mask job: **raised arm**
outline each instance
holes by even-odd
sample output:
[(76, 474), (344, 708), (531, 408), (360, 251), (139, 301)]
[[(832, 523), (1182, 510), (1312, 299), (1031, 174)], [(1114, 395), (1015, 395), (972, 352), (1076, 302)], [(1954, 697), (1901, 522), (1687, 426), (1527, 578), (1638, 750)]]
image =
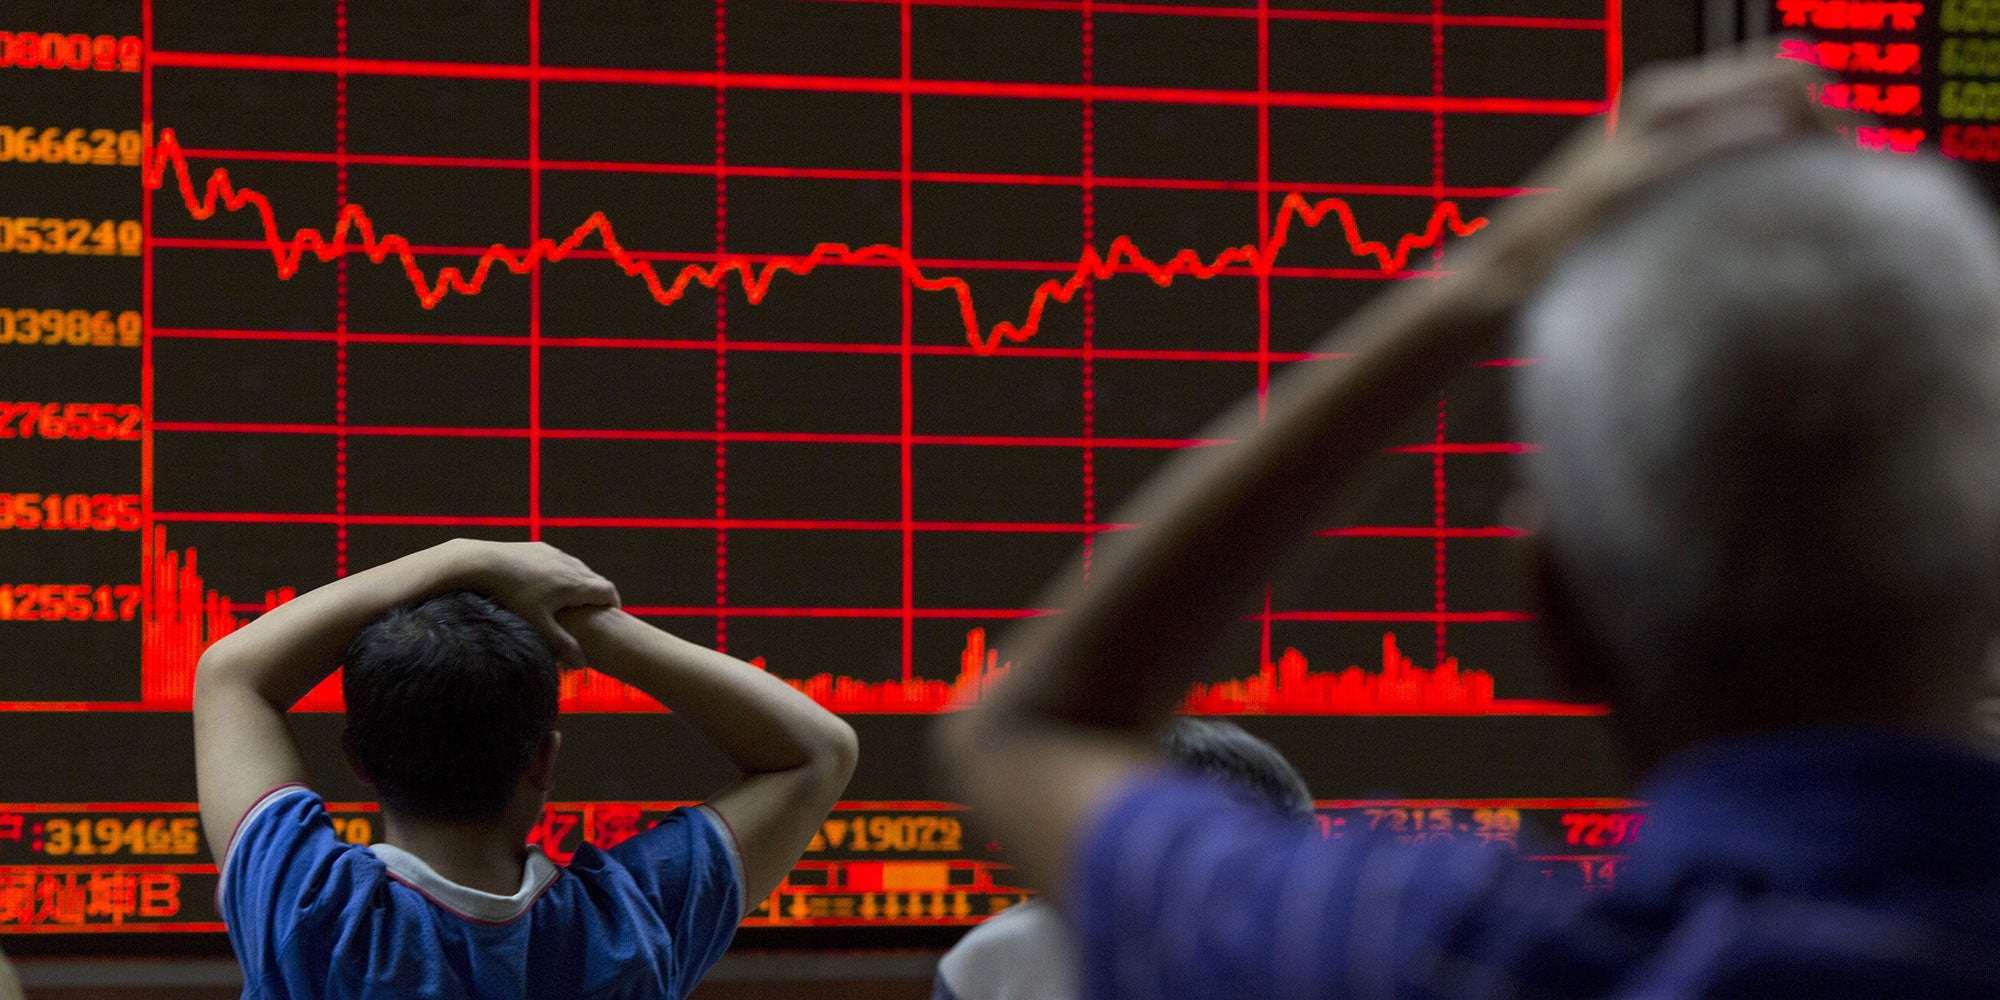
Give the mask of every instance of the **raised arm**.
[(578, 608), (562, 612), (558, 621), (580, 642), (587, 664), (654, 697), (699, 730), (746, 776), (706, 801), (728, 824), (741, 851), (745, 880), (743, 895), (747, 907), (773, 891), (803, 853), (850, 779), (859, 754), (855, 734), (848, 724), (784, 682), (747, 663), (657, 629), (615, 608)]
[(23, 994), (21, 985), (12, 967), (7, 960), (4, 954), (0, 954), (0, 1000), (22, 1000)]
[(379, 614), (393, 607), (459, 589), (483, 591), (538, 627), (559, 658), (571, 663), (581, 662), (573, 642), (554, 624), (554, 610), (573, 604), (617, 602), (616, 590), (577, 561), (546, 545), (455, 540), (336, 581), (290, 601), (215, 643), (202, 655), (197, 670), (194, 704), (196, 770), (202, 820), (212, 850), (225, 852), (238, 822), (262, 795), (281, 785), (305, 780), (305, 767), (284, 715), (288, 708), (336, 669), (354, 636)]
[(1231, 447), (1188, 452), (1150, 482), (1116, 520), (1146, 525), (1100, 550), (1089, 585), (1054, 594), (1047, 604), (1065, 612), (1035, 620), (1007, 639), (1017, 670), (980, 707), (940, 726), (938, 748), (961, 791), (1009, 850), (1028, 884), (1059, 890), (1078, 833), (1116, 788), (1158, 755), (1149, 738), (1187, 690), (1194, 669), (1221, 629), (1243, 610), (1277, 558), (1308, 531), (1312, 520), (1405, 415), (1473, 361), (1492, 355), (1513, 316), (1571, 243), (1659, 180), (1713, 154), (1771, 142), (1821, 126), (1823, 113), (1808, 99), (1809, 75), (1764, 56), (1697, 71), (1681, 69), (1654, 79), (1627, 107), (1620, 137), (1606, 144), (1600, 123), (1549, 165), (1540, 184), (1558, 192), (1516, 204), (1485, 234), (1453, 253), (1459, 275), (1441, 282), (1407, 282), (1379, 298), (1330, 337), (1326, 348), (1345, 357), (1301, 366), (1274, 386), (1264, 423), (1248, 399), (1203, 436), (1241, 442)]

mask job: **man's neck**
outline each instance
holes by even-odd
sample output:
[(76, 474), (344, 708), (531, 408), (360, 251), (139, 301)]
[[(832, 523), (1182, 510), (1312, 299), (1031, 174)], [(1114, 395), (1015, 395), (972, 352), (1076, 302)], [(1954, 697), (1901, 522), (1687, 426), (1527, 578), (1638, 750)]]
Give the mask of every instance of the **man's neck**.
[(466, 887), (499, 895), (513, 895), (520, 887), (528, 852), (523, 837), (513, 831), (513, 825), (504, 821), (489, 823), (451, 823), (417, 820), (384, 811), (384, 841), (421, 859), (443, 878)]

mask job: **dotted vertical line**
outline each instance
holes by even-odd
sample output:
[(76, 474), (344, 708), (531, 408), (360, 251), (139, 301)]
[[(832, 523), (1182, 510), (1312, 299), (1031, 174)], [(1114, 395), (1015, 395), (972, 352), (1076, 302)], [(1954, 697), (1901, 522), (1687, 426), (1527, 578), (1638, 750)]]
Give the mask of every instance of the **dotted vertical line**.
[[(727, 298), (725, 285), (719, 280), (715, 287), (715, 489), (716, 546), (715, 597), (716, 609), (715, 648), (727, 651), (728, 558), (727, 503), (727, 328)], [(726, 107), (726, 89), (719, 82), (715, 94), (715, 162), (716, 166), (715, 249), (719, 260), (727, 251)], [(715, 0), (715, 68), (718, 74), (726, 72), (726, 0)]]
[(1440, 395), (1437, 411), (1434, 441), (1436, 446), (1432, 458), (1434, 545), (1434, 609), (1439, 616), (1435, 625), (1436, 663), (1441, 665), (1447, 656), (1447, 629), (1443, 616), (1447, 609), (1447, 542), (1444, 534), (1447, 524), (1447, 502), (1444, 446), (1446, 442), (1446, 399)]
[[(914, 499), (914, 287), (908, 279), (901, 283), (901, 319), (899, 361), (899, 445), (901, 556), (901, 678), (906, 685), (914, 680), (915, 564)], [(899, 106), (899, 162), (900, 244), (906, 260), (914, 258), (913, 191), (914, 152), (913, 137), (913, 9), (911, 0), (901, 0), (899, 12), (900, 83)]]
[[(335, 575), (344, 578), (349, 570), (348, 487), (349, 483), (348, 412), (349, 257), (344, 252), (336, 260), (335, 373), (335, 506), (336, 522)], [(339, 61), (335, 75), (335, 103), (336, 235), (348, 222), (349, 195), (347, 74), (343, 65), (348, 53), (348, 5), (346, 0), (336, 0), (336, 56)]]
[[(542, 539), (542, 356), (543, 270), (541, 261), (537, 261), (529, 274), (528, 518), (530, 540)], [(532, 249), (540, 239), (541, 205), (541, 96), (540, 85), (541, 53), (541, 0), (529, 0), (528, 41), (529, 69), (528, 92), (528, 153), (529, 193), (528, 246)]]
[[(1082, 287), (1081, 401), (1082, 407), (1082, 440), (1081, 469), (1083, 538), (1082, 543), (1082, 573), (1087, 580), (1092, 569), (1096, 516), (1094, 346), (1095, 307), (1094, 281), (1086, 280)], [(1087, 90), (1094, 85), (1094, 21), (1093, 0), (1083, 0), (1081, 18), (1081, 81), (1087, 92), (1081, 104), (1081, 189), (1082, 241), (1086, 250), (1095, 246), (1094, 164), (1094, 103)]]
[[(152, 704), (170, 699), (183, 705), (192, 694), (192, 677), (185, 682), (163, 676), (158, 637), (153, 625), (159, 604), (155, 591), (155, 440), (154, 436), (155, 382), (153, 339), (154, 310), (153, 193), (142, 189), (141, 211), (142, 239), (141, 309), (142, 323), (140, 397), (143, 416), (140, 471), (142, 520), (140, 536), (142, 614), (140, 660), (142, 700)], [(143, 0), (141, 7), (141, 32), (143, 48), (141, 83), (141, 119), (145, 166), (142, 178), (154, 172), (153, 73), (153, 0)]]
[[(1270, 171), (1270, 0), (1257, 0), (1257, 227), (1260, 253), (1253, 262), (1256, 269), (1258, 313), (1257, 376), (1258, 419), (1261, 424), (1267, 413), (1271, 365), (1271, 331), (1272, 327), (1270, 266), (1272, 262), (1270, 249), (1272, 233)], [(1272, 610), (1272, 588), (1267, 584), (1264, 589), (1263, 608), (1259, 630), (1259, 664), (1273, 663)]]
[[(1447, 525), (1447, 491), (1444, 445), (1446, 440), (1446, 400), (1441, 395), (1438, 405), (1434, 440), (1437, 448), (1432, 457), (1433, 520), (1436, 531), (1433, 542), (1434, 610), (1439, 614), (1435, 626), (1435, 664), (1442, 664), (1447, 657), (1447, 628), (1443, 616), (1447, 608), (1447, 581), (1448, 563), (1447, 542), (1444, 531)], [(1431, 32), (1433, 98), (1438, 101), (1432, 115), (1432, 199), (1434, 213), (1443, 200), (1445, 181), (1445, 121), (1442, 102), (1445, 92), (1445, 60), (1444, 0), (1433, 0)], [(1445, 242), (1440, 240), (1432, 249), (1434, 267), (1441, 273)]]
[[(1442, 201), (1444, 196), (1445, 176), (1445, 120), (1442, 103), (1445, 93), (1445, 55), (1444, 0), (1433, 0), (1431, 24), (1432, 95), (1436, 103), (1432, 117), (1432, 140), (1433, 148), (1432, 165), (1433, 211)], [(1444, 251), (1444, 240), (1439, 240), (1432, 248), (1434, 261), (1441, 262)]]

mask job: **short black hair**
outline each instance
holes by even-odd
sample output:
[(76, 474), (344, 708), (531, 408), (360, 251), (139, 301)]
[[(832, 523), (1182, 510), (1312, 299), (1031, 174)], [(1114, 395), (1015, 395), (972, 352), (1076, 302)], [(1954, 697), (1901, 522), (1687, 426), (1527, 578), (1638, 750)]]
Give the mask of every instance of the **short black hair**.
[(474, 822), (499, 816), (541, 742), (553, 727), (558, 711), (559, 671), (555, 656), (527, 622), (482, 595), (461, 591), (389, 610), (363, 629), (348, 648), (343, 677), (348, 745), (385, 808), (419, 819)]
[(1181, 766), (1221, 779), (1244, 792), (1257, 803), (1265, 804), (1290, 817), (1302, 818), (1314, 815), (1314, 803), (1308, 787), (1291, 763), (1272, 745), (1232, 723), (1177, 717), (1161, 737), (1169, 756)]

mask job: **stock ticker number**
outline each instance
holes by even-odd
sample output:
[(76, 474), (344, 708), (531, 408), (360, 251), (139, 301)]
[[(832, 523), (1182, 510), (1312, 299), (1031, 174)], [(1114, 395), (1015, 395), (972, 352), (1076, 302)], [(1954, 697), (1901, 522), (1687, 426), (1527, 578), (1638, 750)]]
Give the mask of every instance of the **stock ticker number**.
[(1947, 76), (2000, 76), (2000, 38), (1968, 38), (1952, 37), (1944, 40), (1939, 50), (1938, 61), (1939, 72)]
[(140, 347), (144, 329), (141, 314), (133, 309), (115, 312), (111, 310), (0, 308), (0, 344), (63, 346)]
[(84, 856), (124, 854), (139, 855), (194, 855), (199, 852), (198, 821), (195, 817), (138, 819), (54, 817), (39, 823), (42, 853), (53, 856)]
[(1940, 90), (1938, 113), (1942, 118), (1962, 120), (2000, 120), (2000, 82), (1977, 82), (1952, 80), (1944, 83)]
[(84, 256), (139, 256), (143, 242), (143, 228), (137, 220), (105, 220), (15, 217), (0, 216), (0, 253), (42, 254)]
[(877, 815), (865, 817), (830, 818), (824, 822), (811, 850), (829, 848), (865, 852), (877, 851), (898, 852), (956, 852), (963, 849), (963, 829), (959, 819), (949, 816), (900, 816)]
[(0, 402), (0, 438), (64, 440), (136, 441), (141, 439), (142, 410), (134, 404)]
[(143, 592), (139, 585), (0, 584), (0, 621), (81, 622), (131, 621), (136, 619)]
[(135, 129), (122, 130), (24, 126), (20, 127), (0, 126), (0, 162), (36, 163), (62, 165), (140, 166), (144, 143), (142, 133)]
[(1983, 32), (2000, 32), (2000, 0), (1944, 0), (1941, 6), (1939, 20), (1942, 31)]
[(53, 494), (0, 492), (0, 530), (103, 531), (137, 531), (141, 525), (141, 498), (135, 494)]
[(1566, 843), (1572, 846), (1595, 848), (1608, 848), (1628, 845), (1637, 839), (1646, 817), (1641, 813), (1621, 812), (1617, 813), (1566, 813), (1561, 817)]
[(1942, 131), (1940, 148), (1943, 155), (1951, 159), (1983, 163), (2000, 162), (2000, 126), (1980, 126), (1946, 125)]
[(137, 72), (142, 66), (144, 43), (138, 36), (91, 35), (78, 33), (0, 31), (0, 67), (39, 69), (117, 72)]

